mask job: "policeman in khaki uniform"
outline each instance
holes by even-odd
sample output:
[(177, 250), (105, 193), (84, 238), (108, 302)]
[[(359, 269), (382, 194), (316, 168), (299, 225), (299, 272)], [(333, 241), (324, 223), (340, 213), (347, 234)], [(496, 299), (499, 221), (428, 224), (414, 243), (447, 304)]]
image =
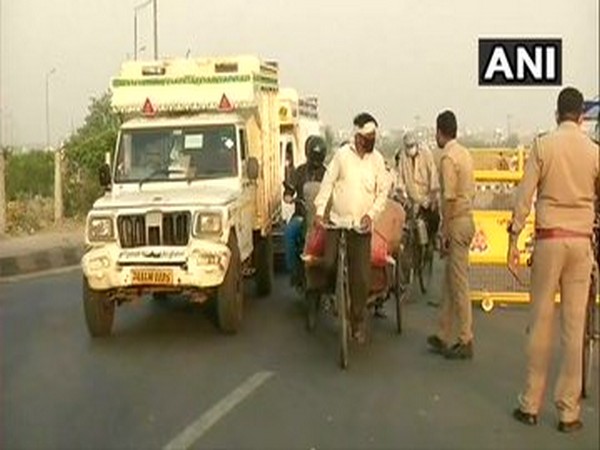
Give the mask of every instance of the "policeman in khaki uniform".
[(595, 188), (599, 172), (599, 148), (578, 128), (582, 120), (583, 96), (578, 90), (568, 87), (560, 92), (557, 103), (558, 129), (535, 140), (518, 191), (511, 224), (508, 229), (510, 236), (508, 258), (509, 269), (514, 273), (518, 265), (519, 253), (516, 243), (530, 210), (534, 195), (537, 190), (535, 225), (536, 229), (530, 292), (531, 314), (529, 333), (526, 351), (528, 359), (525, 388), (519, 398), (519, 407), (513, 411), (514, 418), (528, 425), (535, 425), (543, 397), (551, 350), (555, 294), (559, 289), (561, 297), (561, 341), (564, 351), (554, 396), (559, 418), (558, 429), (563, 432), (572, 432), (581, 428), (580, 409), (583, 332), (588, 291), (593, 260), (591, 241), (593, 229)]
[(473, 354), (472, 307), (469, 294), (468, 273), (468, 264), (469, 248), (475, 232), (472, 210), (472, 204), (475, 193), (475, 187), (472, 158), (468, 150), (456, 142), (457, 122), (454, 113), (450, 111), (445, 111), (437, 116), (437, 130), (436, 139), (439, 147), (443, 148), (440, 164), (441, 179), (442, 223), (441, 229), (442, 239), (442, 254), (447, 257), (445, 267), (442, 302), (437, 333), (428, 337), (428, 343), (434, 352), (443, 354), (447, 359), (471, 359)]

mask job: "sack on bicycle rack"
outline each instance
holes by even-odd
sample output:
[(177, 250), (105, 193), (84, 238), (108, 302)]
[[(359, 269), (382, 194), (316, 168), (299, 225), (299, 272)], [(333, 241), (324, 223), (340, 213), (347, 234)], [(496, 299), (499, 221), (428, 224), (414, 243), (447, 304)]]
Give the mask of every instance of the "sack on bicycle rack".
[(384, 236), (375, 229), (371, 237), (371, 265), (375, 267), (385, 267), (387, 263), (388, 244)]
[(312, 226), (307, 233), (304, 250), (304, 255), (314, 258), (319, 258), (323, 256), (325, 251), (326, 229), (320, 226)]
[(382, 213), (376, 218), (374, 226), (375, 231), (380, 233), (385, 239), (389, 248), (393, 251), (399, 247), (402, 237), (404, 225), (406, 219), (406, 215), (404, 209), (399, 203), (392, 200), (388, 200)]

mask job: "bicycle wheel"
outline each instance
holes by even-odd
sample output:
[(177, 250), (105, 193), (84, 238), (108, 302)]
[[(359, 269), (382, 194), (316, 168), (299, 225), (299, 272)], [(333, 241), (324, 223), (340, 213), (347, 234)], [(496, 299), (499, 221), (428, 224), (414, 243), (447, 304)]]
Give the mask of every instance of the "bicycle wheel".
[(346, 241), (344, 232), (342, 231), (340, 239), (336, 288), (336, 297), (338, 305), (338, 312), (340, 320), (340, 357), (339, 362), (342, 369), (348, 368), (349, 338), (349, 307), (348, 309), (349, 300), (346, 254)]
[(597, 332), (598, 308), (596, 304), (596, 300), (598, 292), (598, 267), (594, 264), (594, 269), (592, 273), (589, 292), (588, 301), (586, 308), (586, 315), (583, 342), (582, 379), (582, 397), (587, 398), (590, 393), (592, 374), (594, 350), (594, 346)]
[(306, 327), (309, 332), (315, 330), (317, 318), (320, 300), (320, 294), (317, 290), (306, 290), (305, 295), (307, 312), (306, 319)]
[(426, 293), (423, 289), (424, 284), (423, 281), (423, 272), (424, 256), (425, 246), (419, 244), (416, 238), (413, 242), (413, 265), (414, 277), (417, 279), (422, 293)]
[(412, 282), (413, 269), (412, 240), (407, 236), (403, 240), (403, 244), (399, 254), (398, 260), (399, 264), (398, 267), (399, 283), (405, 293), (408, 289), (408, 288)]
[(399, 250), (396, 256), (394, 287), (395, 306), (396, 312), (396, 328), (398, 334), (402, 334), (402, 304), (405, 296), (406, 288), (402, 284), (402, 274), (401, 251)]
[(420, 287), (422, 294), (426, 294), (429, 288), (433, 272), (433, 255), (434, 257), (433, 246), (429, 243), (421, 247), (421, 255), (418, 273)]

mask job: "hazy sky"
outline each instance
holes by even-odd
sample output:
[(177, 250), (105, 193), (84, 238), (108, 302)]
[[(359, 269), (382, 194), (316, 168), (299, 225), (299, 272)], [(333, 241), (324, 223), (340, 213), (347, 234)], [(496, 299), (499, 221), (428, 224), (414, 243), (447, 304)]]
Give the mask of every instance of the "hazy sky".
[[(559, 88), (481, 88), (477, 86), (478, 66), (477, 43), (478, 37), (559, 37), (563, 39), (563, 83), (578, 86), (588, 98), (599, 94), (599, 0), (289, 0), (159, 0), (159, 53), (163, 56), (206, 55), (252, 53), (280, 62), (281, 84), (297, 88), (302, 93), (318, 95), (324, 122), (347, 129), (353, 115), (363, 109), (372, 112), (386, 129), (413, 126), (418, 115), (421, 123), (433, 123), (438, 110), (449, 107), (457, 112), (460, 127), (505, 127), (510, 113), (512, 129), (546, 128), (552, 125), (555, 98)], [(43, 143), (45, 139), (45, 75), (51, 68), (57, 69), (50, 78), (51, 140), (53, 144), (82, 123), (90, 97), (103, 92), (122, 61), (133, 54), (133, 8), (143, 0), (1, 0), (0, 32), (1, 36), (0, 81), (2, 132), (4, 144)], [(144, 8), (139, 15), (139, 46), (147, 46), (142, 56), (152, 56), (152, 31), (151, 8)]]

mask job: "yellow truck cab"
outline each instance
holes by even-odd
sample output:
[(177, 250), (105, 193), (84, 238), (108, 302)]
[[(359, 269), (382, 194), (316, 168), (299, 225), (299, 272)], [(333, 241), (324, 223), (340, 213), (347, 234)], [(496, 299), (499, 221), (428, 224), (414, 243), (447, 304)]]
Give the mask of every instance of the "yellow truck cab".
[(269, 294), (273, 281), (272, 228), (281, 218), (281, 165), (279, 149), (278, 92), (278, 66), (254, 56), (173, 59), (124, 62), (119, 74), (111, 80), (112, 106), (122, 119), (112, 165), (103, 169), (101, 181), (107, 191), (95, 203), (87, 218), (86, 233), (87, 250), (82, 260), (84, 278), (83, 298), (86, 321), (92, 336), (105, 335), (111, 332), (115, 306), (147, 293), (164, 300), (169, 293), (183, 294), (194, 302), (214, 301), (218, 324), (224, 332), (237, 332), (241, 325), (243, 305), (243, 274), (254, 273), (259, 294)]

